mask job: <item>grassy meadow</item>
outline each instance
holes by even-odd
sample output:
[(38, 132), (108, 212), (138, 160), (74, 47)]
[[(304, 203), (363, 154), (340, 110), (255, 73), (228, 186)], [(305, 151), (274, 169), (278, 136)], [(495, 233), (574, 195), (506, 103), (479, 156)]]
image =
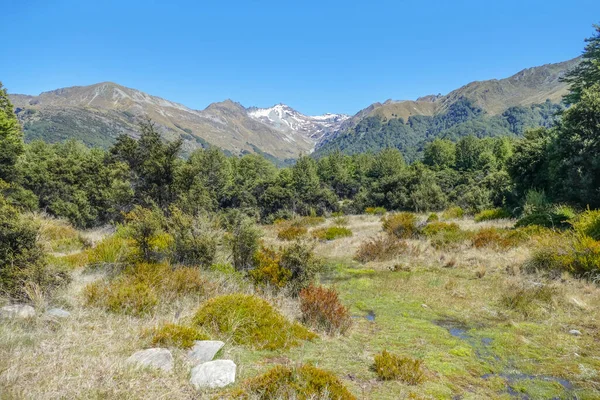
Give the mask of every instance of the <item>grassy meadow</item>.
[[(178, 399), (239, 397), (248, 381), (276, 366), (292, 367), (309, 364), (333, 373), (356, 399), (600, 399), (600, 333), (596, 310), (600, 307), (600, 289), (593, 281), (572, 277), (569, 273), (551, 274), (524, 269), (538, 247), (562, 234), (547, 230), (530, 230), (508, 241), (501, 238), (516, 222), (508, 219), (475, 222), (472, 217), (440, 218), (440, 222), (430, 221), (427, 225), (445, 228), (452, 223), (452, 235), (405, 236), (389, 255), (390, 243), (385, 242), (381, 215), (357, 215), (314, 219), (292, 234), (314, 243), (314, 253), (324, 263), (317, 279), (321, 285), (337, 290), (341, 302), (347, 307), (353, 324), (343, 335), (317, 332), (318, 338), (300, 341), (299, 345), (270, 350), (240, 344), (231, 333), (210, 337), (227, 343), (216, 358), (231, 359), (238, 365), (236, 384), (221, 390), (196, 391), (189, 383), (190, 364), (185, 357), (186, 350), (170, 346), (176, 362), (172, 373), (135, 369), (124, 362), (136, 350), (153, 347), (151, 331), (165, 323), (189, 324), (200, 306), (215, 296), (237, 293), (253, 294), (265, 299), (290, 321), (301, 321), (299, 299), (273, 287), (255, 286), (245, 276), (227, 267), (228, 253), (220, 246), (214, 266), (200, 270), (202, 290), (163, 293), (152, 311), (138, 314), (117, 312), (90, 304), (86, 288), (95, 283), (107, 282), (115, 271), (89, 262), (101, 251), (118, 251), (117, 244), (101, 247), (115, 238), (114, 230), (77, 231), (61, 221), (43, 218), (42, 238), (51, 255), (51, 262), (67, 268), (73, 280), (51, 296), (32, 287), (30, 297), (38, 315), (30, 320), (8, 320), (0, 322), (0, 399), (54, 399), (153, 398)], [(384, 351), (421, 361), (423, 379), (416, 384), (380, 379), (374, 368), (374, 356)], [(279, 234), (289, 225), (286, 221), (261, 226), (264, 245), (276, 248), (290, 244), (290, 238)], [(45, 316), (43, 310), (59, 306), (71, 312), (71, 317), (62, 319)], [(381, 238), (383, 240), (357, 262), (361, 245)], [(429, 216), (415, 213), (416, 225), (424, 225)], [(275, 398), (258, 395), (245, 398)]]

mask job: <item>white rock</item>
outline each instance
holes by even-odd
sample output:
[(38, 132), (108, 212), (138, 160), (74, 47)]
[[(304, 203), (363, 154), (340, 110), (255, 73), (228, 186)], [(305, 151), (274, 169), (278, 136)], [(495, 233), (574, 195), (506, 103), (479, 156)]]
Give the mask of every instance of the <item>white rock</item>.
[(204, 341), (196, 341), (193, 347), (188, 351), (187, 356), (194, 364), (204, 363), (212, 360), (219, 350), (224, 346), (224, 342), (220, 341), (202, 340)]
[(172, 370), (174, 362), (172, 354), (169, 350), (161, 348), (149, 348), (151, 349), (142, 350), (135, 353), (126, 360), (127, 363), (134, 364), (140, 367), (149, 367), (164, 370), (162, 371), (168, 372)]
[(59, 308), (53, 308), (46, 311), (46, 316), (58, 318), (67, 318), (71, 316), (71, 313), (63, 309)]
[(0, 308), (0, 317), (5, 318), (17, 318), (22, 319), (31, 318), (35, 316), (35, 310), (32, 306), (19, 304), (10, 305)]
[(205, 388), (219, 388), (224, 387), (235, 382), (236, 368), (236, 364), (230, 360), (216, 360), (197, 365), (197, 366), (192, 369), (191, 374), (190, 382), (196, 389)]
[(578, 330), (573, 329), (569, 331), (569, 335), (570, 334), (574, 336), (580, 336), (583, 334)]

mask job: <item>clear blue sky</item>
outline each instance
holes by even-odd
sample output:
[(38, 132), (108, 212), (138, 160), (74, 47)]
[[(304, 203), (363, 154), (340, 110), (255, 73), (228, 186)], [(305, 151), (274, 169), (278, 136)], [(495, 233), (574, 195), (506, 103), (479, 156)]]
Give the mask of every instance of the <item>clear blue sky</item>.
[(281, 101), (309, 115), (330, 112), (354, 113), (374, 102), (389, 99), (411, 99), (431, 93), (446, 93), (470, 81), (506, 77), (524, 68), (574, 58), (582, 52), (584, 38), (592, 34), (592, 24), (600, 22), (600, 0), (589, 0), (415, 1), (273, 1), (269, 0), (225, 1), (30, 0), (22, 2), (2, 0), (0, 23), (2, 58), (0, 62), (0, 79), (10, 92), (32, 94), (61, 87), (112, 81), (200, 109), (213, 102), (230, 98), (248, 106), (268, 107)]

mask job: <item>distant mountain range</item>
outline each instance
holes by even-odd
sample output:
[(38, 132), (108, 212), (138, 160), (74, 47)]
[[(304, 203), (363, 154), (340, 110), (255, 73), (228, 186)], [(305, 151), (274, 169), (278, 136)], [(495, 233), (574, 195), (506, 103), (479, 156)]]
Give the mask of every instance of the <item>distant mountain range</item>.
[(245, 107), (231, 100), (211, 104), (205, 110), (198, 110), (110, 82), (54, 90), (35, 96), (15, 94), (10, 96), (19, 118), (22, 122), (27, 140), (43, 139), (52, 143), (72, 138), (80, 140), (91, 146), (108, 147), (118, 135), (124, 133), (135, 137), (138, 133), (137, 127), (140, 120), (150, 116), (167, 140), (182, 138), (184, 152), (189, 153), (198, 147), (217, 146), (232, 154), (259, 153), (280, 162), (294, 158), (303, 153), (309, 153), (332, 141), (342, 132), (346, 132), (366, 117), (377, 116), (384, 120), (395, 118), (407, 119), (415, 115), (433, 116), (447, 112), (453, 104), (466, 99), (489, 115), (498, 115), (511, 107), (538, 104), (546, 101), (559, 102), (569, 88), (559, 78), (580, 62), (578, 58), (569, 61), (526, 69), (506, 79), (473, 82), (446, 95), (428, 95), (413, 101), (388, 101), (371, 105), (351, 117), (343, 114), (327, 114), (320, 116), (307, 116), (282, 103), (269, 108)]

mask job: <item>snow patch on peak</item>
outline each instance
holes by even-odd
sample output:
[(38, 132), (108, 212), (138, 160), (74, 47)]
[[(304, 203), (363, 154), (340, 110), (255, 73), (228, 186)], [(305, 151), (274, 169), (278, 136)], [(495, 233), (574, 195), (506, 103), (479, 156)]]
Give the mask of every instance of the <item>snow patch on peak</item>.
[(286, 133), (292, 139), (296, 134), (308, 139), (312, 142), (316, 143), (324, 136), (337, 130), (344, 121), (351, 117), (347, 115), (341, 114), (333, 114), (329, 113), (317, 116), (307, 116), (284, 104), (278, 104), (268, 108), (252, 108), (248, 109), (248, 115), (252, 118), (262, 122), (280, 131)]

